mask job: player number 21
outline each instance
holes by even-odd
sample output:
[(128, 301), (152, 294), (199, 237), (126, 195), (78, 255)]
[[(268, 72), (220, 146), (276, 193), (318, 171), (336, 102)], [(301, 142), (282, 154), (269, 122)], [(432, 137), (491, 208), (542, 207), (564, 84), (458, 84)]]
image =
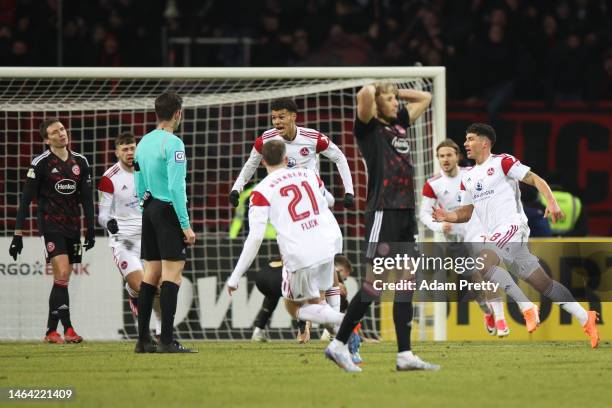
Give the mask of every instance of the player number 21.
[[(292, 184), (280, 188), (280, 192), (281, 196), (288, 197), (290, 192), (294, 195), (288, 206), (288, 210), (293, 221), (297, 222), (307, 218), (311, 215), (309, 209), (301, 213), (297, 213), (296, 208), (302, 199), (303, 195), (301, 190), (298, 185)], [(315, 215), (319, 215), (319, 210), (313, 190), (307, 181), (302, 181), (301, 186), (305, 189), (312, 206), (312, 209)]]

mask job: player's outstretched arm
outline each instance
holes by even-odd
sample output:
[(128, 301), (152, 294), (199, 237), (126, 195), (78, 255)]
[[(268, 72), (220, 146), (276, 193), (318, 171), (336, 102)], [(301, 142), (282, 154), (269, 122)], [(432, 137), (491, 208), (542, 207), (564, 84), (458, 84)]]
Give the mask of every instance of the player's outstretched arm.
[(258, 143), (263, 145), (263, 143), (259, 137), (250, 153), (248, 160), (245, 163), (232, 187), (230, 195), (230, 202), (235, 208), (238, 204), (239, 194), (253, 176), (260, 164), (262, 159), (262, 155), (257, 149)]
[(399, 99), (409, 101), (406, 105), (406, 109), (408, 110), (410, 120), (410, 124), (413, 124), (425, 111), (429, 106), (431, 102), (432, 98), (431, 93), (425, 91), (421, 91), (410, 89), (400, 89), (398, 92)]
[(345, 194), (349, 194), (354, 196), (354, 190), (351, 172), (346, 157), (339, 147), (325, 136), (321, 136), (322, 141), (316, 145), (318, 151), (321, 144), (324, 148), (319, 151), (322, 155), (328, 158), (334, 162), (340, 174), (343, 183)]
[(9, 250), (9, 254), (15, 261), (18, 255), (20, 254), (23, 248), (22, 233), (23, 224), (28, 214), (30, 203), (37, 193), (40, 176), (39, 172), (35, 165), (32, 165), (28, 170), (26, 182), (20, 198), (20, 201), (17, 213), (14, 235)]
[(432, 216), (435, 221), (439, 222), (460, 223), (464, 223), (469, 221), (472, 215), (474, 207), (471, 203), (468, 205), (464, 205), (458, 208), (454, 211), (447, 212), (441, 205), (432, 208)]
[(545, 197), (547, 204), (545, 211), (544, 218), (550, 216), (553, 223), (563, 219), (564, 215), (557, 202), (547, 182), (535, 173), (531, 171), (528, 171), (524, 178), (520, 181), (533, 186)]
[(227, 282), (228, 291), (230, 295), (238, 288), (239, 280), (252, 264), (257, 254), (263, 240), (267, 223), (269, 216), (269, 206), (259, 206), (255, 205), (250, 207), (249, 214), (249, 233), (246, 240), (238, 261), (232, 273)]

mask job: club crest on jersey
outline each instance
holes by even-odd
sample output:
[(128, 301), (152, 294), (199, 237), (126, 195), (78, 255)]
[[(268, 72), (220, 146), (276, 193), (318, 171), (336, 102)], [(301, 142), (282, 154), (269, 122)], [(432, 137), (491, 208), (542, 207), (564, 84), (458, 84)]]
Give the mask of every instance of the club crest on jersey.
[(300, 149), (300, 154), (303, 156), (307, 156), (309, 155), (309, 151), (307, 147), (302, 147), (304, 148)]
[(72, 165), (72, 170), (73, 174), (78, 176), (79, 174), (80, 176), (80, 167), (78, 165), (74, 165), (73, 167)]
[(482, 191), (483, 189), (483, 185), (482, 180), (478, 180), (475, 187), (476, 191)]
[(127, 261), (122, 261), (120, 265), (120, 267), (123, 271), (124, 270), (126, 269), (128, 265)]
[(406, 154), (409, 153), (410, 149), (409, 142), (407, 138), (403, 137), (399, 137), (395, 136), (392, 141), (391, 143), (398, 153), (402, 154)]
[(487, 175), (491, 176), (492, 175), (493, 175), (495, 171), (493, 167), (490, 167), (487, 171)]
[(55, 246), (54, 242), (48, 242), (46, 246), (48, 254), (49, 253), (50, 253), (54, 251), (55, 247)]
[(399, 134), (404, 135), (406, 134), (406, 130), (401, 126), (397, 124), (395, 125), (394, 126), (395, 129)]
[(62, 179), (56, 183), (54, 187), (57, 192), (64, 195), (68, 195), (72, 194), (76, 191), (77, 187), (76, 183), (74, 180), (70, 179)]
[(288, 168), (292, 168), (296, 166), (297, 162), (296, 162), (295, 158), (291, 157), (288, 157), (287, 160), (287, 166)]
[(185, 152), (183, 151), (176, 151), (174, 154), (176, 163), (184, 163), (185, 161)]

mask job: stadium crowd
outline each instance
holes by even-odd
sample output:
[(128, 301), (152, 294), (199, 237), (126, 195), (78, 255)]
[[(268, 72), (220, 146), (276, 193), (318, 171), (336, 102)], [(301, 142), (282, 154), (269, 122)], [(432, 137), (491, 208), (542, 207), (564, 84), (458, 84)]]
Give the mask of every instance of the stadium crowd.
[(15, 66), (42, 66), (57, 65), (57, 43), (58, 5), (62, 4), (63, 64), (67, 66), (158, 66), (170, 63), (162, 60), (162, 31), (169, 37), (248, 37), (255, 41), (250, 60), (246, 61), (236, 46), (196, 48), (192, 60), (192, 66), (315, 66), (412, 65), (418, 62), (424, 65), (445, 65), (448, 69), (448, 94), (451, 99), (483, 99), (500, 103), (513, 97), (525, 100), (561, 101), (610, 99), (612, 95), (612, 39), (610, 10), (605, 0), (500, 0), (496, 1), (470, 0), (393, 1), (387, 0), (268, 0), (255, 2), (247, 0), (230, 2), (183, 0), (104, 0), (90, 1), (68, 0), (0, 0), (0, 40), (1, 64)]

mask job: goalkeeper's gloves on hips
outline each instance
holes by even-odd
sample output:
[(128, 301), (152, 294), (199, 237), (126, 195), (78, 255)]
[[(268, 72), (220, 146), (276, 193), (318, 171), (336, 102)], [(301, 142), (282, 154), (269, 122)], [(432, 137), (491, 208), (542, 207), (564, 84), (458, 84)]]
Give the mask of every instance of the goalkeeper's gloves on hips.
[(237, 207), (239, 203), (239, 199), (240, 193), (236, 190), (232, 190), (230, 193), (229, 197), (229, 201), (233, 207)]
[(95, 232), (93, 228), (89, 229), (88, 229), (83, 247), (84, 247), (86, 251), (87, 251), (93, 248), (95, 244)]
[(346, 192), (343, 202), (344, 208), (353, 208), (355, 204), (355, 198), (353, 194), (347, 193)]
[(9, 251), (10, 256), (16, 261), (17, 257), (21, 252), (23, 248), (23, 243), (22, 236), (20, 235), (14, 235), (11, 242), (10, 246)]
[(119, 230), (118, 226), (117, 221), (116, 219), (110, 219), (107, 223), (107, 225), (106, 226), (108, 231), (112, 234), (116, 234)]

